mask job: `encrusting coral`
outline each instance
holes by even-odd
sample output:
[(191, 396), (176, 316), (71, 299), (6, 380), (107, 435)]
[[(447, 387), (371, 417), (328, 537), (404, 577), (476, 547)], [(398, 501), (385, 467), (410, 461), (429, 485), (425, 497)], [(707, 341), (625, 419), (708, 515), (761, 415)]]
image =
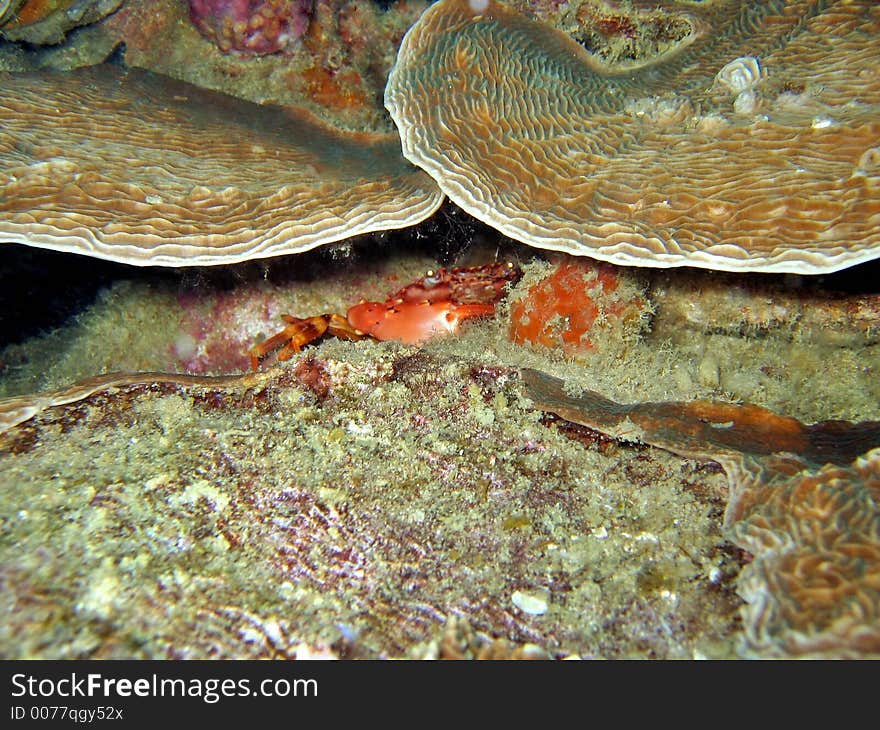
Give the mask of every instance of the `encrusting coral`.
[[(808, 426), (762, 408), (709, 402), (620, 404), (591, 392), (568, 396), (562, 381), (535, 370), (522, 370), (525, 392), (536, 407), (627, 441), (647, 443), (695, 459), (718, 461), (728, 475), (729, 493), (724, 526), (733, 541), (753, 556), (737, 579), (737, 590), (747, 603), (741, 609), (744, 621), (742, 655), (863, 657), (880, 655), (880, 585), (877, 572), (880, 565), (880, 422), (848, 423), (834, 420)], [(290, 379), (322, 402), (343, 385), (347, 375), (328, 364), (305, 359), (286, 377), (275, 371), (220, 378), (151, 373), (90, 379), (74, 387), (44, 395), (40, 402), (9, 399), (0, 402), (5, 450), (21, 454), (40, 447), (39, 433), (56, 422), (73, 428), (84, 418), (96, 428), (130, 398), (149, 399), (151, 393), (182, 394), (209, 408), (236, 412), (241, 409), (272, 410), (271, 400), (279, 397), (279, 377)], [(13, 427), (50, 409), (55, 412), (34, 430)], [(351, 531), (338, 548), (352, 553), (362, 536)], [(317, 515), (311, 529), (321, 533), (330, 517)], [(422, 382), (418, 364), (404, 379)], [(287, 559), (312, 561), (308, 554), (293, 551)], [(322, 563), (308, 564), (311, 571), (323, 570)], [(310, 371), (320, 372), (318, 387)], [(222, 497), (210, 492), (215, 503)], [(510, 530), (519, 523), (509, 519)]]
[[(724, 553), (715, 513), (718, 473), (692, 468), (660, 450), (597, 453), (557, 428), (547, 427), (523, 395), (517, 371), (468, 359), (443, 357), (409, 347), (332, 341), (282, 367), (226, 380), (162, 375), (107, 379), (54, 395), (55, 404), (0, 436), (0, 511), (11, 531), (0, 550), (0, 646), (8, 657), (293, 658), (324, 651), (345, 657), (426, 656), (437, 633), (456, 615), (485, 639), (449, 636), (441, 655), (458, 643), (463, 655), (689, 657), (698, 652), (729, 655), (738, 600), (727, 584), (738, 559)], [(711, 581), (706, 572), (716, 566), (723, 575)], [(601, 482), (589, 475), (597, 468), (605, 472)]]
[(718, 461), (728, 474), (729, 492), (724, 526), (735, 542), (755, 557), (738, 578), (738, 591), (744, 599), (744, 653), (762, 656), (880, 656), (880, 421), (854, 423), (830, 421), (807, 426), (759, 407), (705, 402), (620, 404), (589, 391), (576, 396), (568, 395), (561, 380), (527, 369), (522, 373), (529, 393), (537, 407), (620, 438), (655, 445), (685, 456)]
[(205, 37), (215, 42), (222, 51), (258, 55), (278, 52), (293, 47), (307, 30), (313, 0), (189, 0), (190, 16), (194, 24)]
[(62, 42), (68, 32), (76, 28), (95, 22), (116, 11), (122, 4), (124, 0), (20, 0), (6, 3), (0, 2), (0, 37), (7, 40), (35, 44), (57, 44)]

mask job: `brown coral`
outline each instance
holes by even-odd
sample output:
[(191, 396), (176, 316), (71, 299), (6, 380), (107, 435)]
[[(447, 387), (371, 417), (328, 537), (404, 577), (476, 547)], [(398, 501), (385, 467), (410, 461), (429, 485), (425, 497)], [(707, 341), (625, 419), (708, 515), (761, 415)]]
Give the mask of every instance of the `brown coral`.
[(880, 447), (880, 422), (847, 423), (836, 421), (807, 425), (758, 407), (705, 402), (620, 404), (588, 391), (576, 397), (566, 394), (561, 380), (527, 369), (523, 373), (530, 395), (539, 407), (573, 421), (630, 440), (635, 439), (688, 456), (719, 461), (727, 473), (731, 490), (724, 523), (735, 543), (754, 554), (754, 561), (741, 572), (737, 590), (747, 603), (742, 612), (745, 626), (744, 653), (765, 656), (880, 656)]
[(431, 180), (400, 157), (397, 136), (348, 133), (329, 127), (304, 111), (257, 105), (147, 73), (102, 67), (65, 74), (7, 75), (0, 88), (0, 239), (89, 255), (131, 264), (175, 266), (229, 263), (302, 251), (368, 231), (404, 227), (429, 216), (443, 199)]
[[(635, 2), (625, 14), (601, 3), (582, 4), (575, 14), (593, 33), (630, 43), (624, 51), (627, 73), (595, 56), (566, 34), (519, 15), (496, 0), (471, 6), (464, 0), (443, 0), (430, 8), (407, 34), (386, 88), (386, 105), (397, 123), (405, 155), (426, 170), (458, 205), (512, 237), (535, 246), (636, 266), (691, 266), (738, 271), (828, 272), (876, 258), (880, 249), (878, 171), (880, 80), (877, 45), (868, 41), (880, 32), (880, 9), (868, 0), (822, 4), (795, 1), (670, 4), (659, 13), (651, 2)], [(9, 123), (0, 139), (1, 191), (18, 205), (0, 207), (0, 233), (8, 240), (141, 264), (173, 265), (229, 262), (295, 252), (362, 232), (411, 224), (434, 212), (442, 196), (432, 181), (403, 164), (396, 138), (346, 134), (298, 117), (293, 123), (276, 109), (222, 103), (190, 88), (133, 75), (101, 79), (106, 70), (69, 79), (29, 76), (4, 81), (0, 109)], [(368, 53), (355, 70), (337, 70), (329, 57), (296, 78), (311, 99), (347, 111), (369, 107), (360, 83), (371, 66)], [(339, 32), (350, 39), (360, 12), (352, 5)], [(728, 75), (752, 79), (732, 100)], [(145, 120), (153, 131), (150, 145), (138, 137)], [(123, 139), (140, 140), (140, 149), (126, 148)]]
[[(722, 270), (815, 273), (835, 270), (880, 256), (880, 200), (877, 174), (861, 160), (880, 140), (878, 47), (868, 40), (880, 32), (880, 12), (872, 2), (832, 3), (828, 10), (806, 2), (720, 2), (688, 7), (698, 21), (687, 40), (655, 61), (627, 74), (612, 73), (566, 34), (518, 14), (496, 0), (483, 7), (460, 0), (441, 0), (427, 11), (405, 37), (386, 89), (386, 104), (400, 130), (405, 155), (435, 178), (445, 193), (468, 212), (523, 243), (623, 264), (660, 267), (688, 265)], [(817, 99), (786, 99), (785, 108), (764, 116), (741, 114), (759, 102), (751, 97), (734, 109), (728, 93), (712, 92), (714, 76), (727, 62), (754, 52), (773, 78), (810, 86)]]
[(742, 608), (748, 652), (760, 656), (817, 656), (850, 657), (880, 656), (880, 447), (843, 466), (829, 464), (819, 467), (809, 461), (788, 455), (760, 461), (746, 459), (728, 467), (733, 489), (726, 520), (736, 542), (755, 556), (755, 560), (741, 571), (737, 588), (747, 604)]

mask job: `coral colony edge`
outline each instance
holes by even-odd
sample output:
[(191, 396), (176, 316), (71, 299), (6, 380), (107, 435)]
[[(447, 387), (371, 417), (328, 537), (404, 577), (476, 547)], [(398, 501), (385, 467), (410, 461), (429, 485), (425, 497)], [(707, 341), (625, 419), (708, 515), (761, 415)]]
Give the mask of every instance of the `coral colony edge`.
[[(144, 277), (114, 282), (64, 329), (5, 347), (0, 358), (0, 506), (11, 537), (3, 550), (0, 654), (11, 657), (404, 657), (487, 658), (635, 657), (880, 657), (880, 293), (870, 284), (848, 292), (823, 287), (880, 258), (880, 11), (874, 2), (518, 2), (439, 0), (414, 17), (365, 2), (84, 2), (82, 18), (26, 0), (0, 6), (0, 133), (0, 241), (137, 267)], [(303, 106), (239, 98), (168, 77), (167, 59), (190, 50), (208, 80), (260, 73), (308, 97)], [(16, 44), (19, 37), (109, 48), (126, 41), (125, 61), (62, 72), (35, 70)], [(467, 259), (442, 266), (420, 238), (442, 229), (438, 219), (475, 238)], [(156, 278), (154, 271), (206, 266), (236, 272), (233, 287)], [(377, 84), (392, 122), (370, 112), (369, 84)], [(158, 59), (136, 33), (151, 8), (151, 43), (166, 50)]]

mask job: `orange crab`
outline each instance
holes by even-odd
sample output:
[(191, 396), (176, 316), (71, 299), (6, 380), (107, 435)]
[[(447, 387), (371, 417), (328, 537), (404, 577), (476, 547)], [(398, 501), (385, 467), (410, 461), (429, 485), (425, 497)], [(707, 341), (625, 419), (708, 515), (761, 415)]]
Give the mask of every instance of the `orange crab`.
[(312, 342), (327, 334), (352, 341), (370, 337), (377, 340), (396, 340), (411, 344), (420, 344), (436, 334), (456, 331), (465, 319), (493, 315), (495, 305), (505, 295), (508, 285), (517, 282), (522, 272), (512, 263), (493, 263), (482, 266), (432, 270), (423, 277), (401, 289), (383, 302), (364, 301), (351, 307), (345, 316), (333, 313), (303, 318), (281, 315), (288, 326), (249, 350), (252, 369), (256, 370), (261, 359), (279, 347), (278, 360), (286, 360)]

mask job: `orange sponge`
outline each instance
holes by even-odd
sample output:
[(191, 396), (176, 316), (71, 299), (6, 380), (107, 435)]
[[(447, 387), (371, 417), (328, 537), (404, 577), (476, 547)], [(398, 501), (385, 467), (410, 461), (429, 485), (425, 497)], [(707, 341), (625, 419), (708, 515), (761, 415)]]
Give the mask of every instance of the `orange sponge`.
[(546, 277), (530, 288), (526, 295), (511, 304), (510, 338), (515, 342), (539, 344), (551, 348), (561, 348), (567, 355), (592, 350), (595, 345), (597, 319), (609, 327), (634, 325), (640, 329), (643, 314), (651, 311), (648, 302), (636, 287), (621, 286), (621, 270), (614, 266), (586, 259), (564, 260)]

